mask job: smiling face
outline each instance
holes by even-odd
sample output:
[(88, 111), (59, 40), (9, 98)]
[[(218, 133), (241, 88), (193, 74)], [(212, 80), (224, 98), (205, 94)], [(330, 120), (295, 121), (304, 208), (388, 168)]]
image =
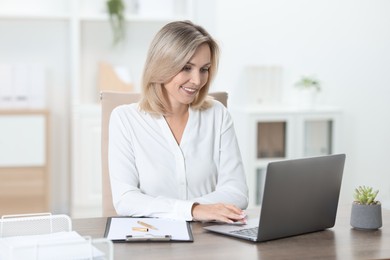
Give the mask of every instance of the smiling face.
[(192, 103), (200, 90), (208, 82), (209, 76), (209, 69), (211, 65), (211, 53), (209, 45), (206, 42), (197, 48), (194, 54), (178, 74), (173, 77), (170, 81), (164, 84), (165, 91), (166, 91), (169, 102), (172, 109), (178, 108), (183, 106), (188, 107), (188, 105)]

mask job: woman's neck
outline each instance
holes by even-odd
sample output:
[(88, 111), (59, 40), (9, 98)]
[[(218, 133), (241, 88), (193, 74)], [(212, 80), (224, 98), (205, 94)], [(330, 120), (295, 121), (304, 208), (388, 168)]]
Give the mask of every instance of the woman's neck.
[(168, 114), (166, 117), (170, 117), (181, 118), (187, 116), (188, 116), (189, 105), (181, 104), (173, 105), (171, 104), (169, 116)]
[(174, 135), (176, 141), (180, 146), (180, 144), (183, 134), (185, 128), (189, 117), (189, 107), (187, 106), (183, 106), (179, 109), (173, 109), (169, 115), (164, 116), (166, 121), (168, 124), (173, 135)]

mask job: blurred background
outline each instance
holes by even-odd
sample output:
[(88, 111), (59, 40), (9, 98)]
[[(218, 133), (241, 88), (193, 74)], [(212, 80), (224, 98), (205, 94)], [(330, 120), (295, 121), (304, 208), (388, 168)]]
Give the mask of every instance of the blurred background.
[(227, 91), (229, 95), (229, 109), (233, 115), (250, 189), (251, 207), (261, 203), (262, 184), (266, 165), (269, 161), (346, 152), (347, 157), (339, 203), (351, 203), (355, 186), (366, 185), (379, 190), (378, 198), (386, 208), (390, 208), (390, 174), (387, 163), (390, 144), (390, 102), (386, 101), (390, 95), (390, 2), (385, 0), (326, 0), (311, 1), (307, 0), (123, 0), (123, 31), (111, 25), (107, 3), (116, 1), (94, 0), (0, 0), (0, 215), (46, 211), (69, 214), (74, 217), (101, 216), (101, 163), (100, 152), (101, 114), (99, 94), (103, 89), (139, 92), (142, 72), (148, 47), (156, 32), (166, 23), (176, 20), (190, 20), (205, 27), (220, 44), (221, 56), (218, 73), (211, 91)]

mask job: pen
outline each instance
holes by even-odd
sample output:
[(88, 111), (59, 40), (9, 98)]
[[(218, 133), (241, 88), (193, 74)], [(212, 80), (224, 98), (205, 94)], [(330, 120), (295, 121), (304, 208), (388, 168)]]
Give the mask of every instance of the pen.
[(132, 230), (135, 231), (143, 232), (147, 232), (150, 230), (148, 228), (142, 227), (132, 227)]
[(141, 225), (150, 229), (159, 230), (157, 228), (151, 225), (141, 221), (137, 221), (137, 223)]

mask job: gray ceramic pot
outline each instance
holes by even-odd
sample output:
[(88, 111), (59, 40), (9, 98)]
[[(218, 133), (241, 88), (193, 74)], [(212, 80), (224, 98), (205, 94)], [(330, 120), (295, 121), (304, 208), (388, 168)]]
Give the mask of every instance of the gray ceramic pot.
[(356, 229), (370, 230), (374, 230), (379, 228), (382, 227), (382, 217), (381, 204), (371, 205), (362, 205), (354, 203), (352, 205), (350, 225)]

